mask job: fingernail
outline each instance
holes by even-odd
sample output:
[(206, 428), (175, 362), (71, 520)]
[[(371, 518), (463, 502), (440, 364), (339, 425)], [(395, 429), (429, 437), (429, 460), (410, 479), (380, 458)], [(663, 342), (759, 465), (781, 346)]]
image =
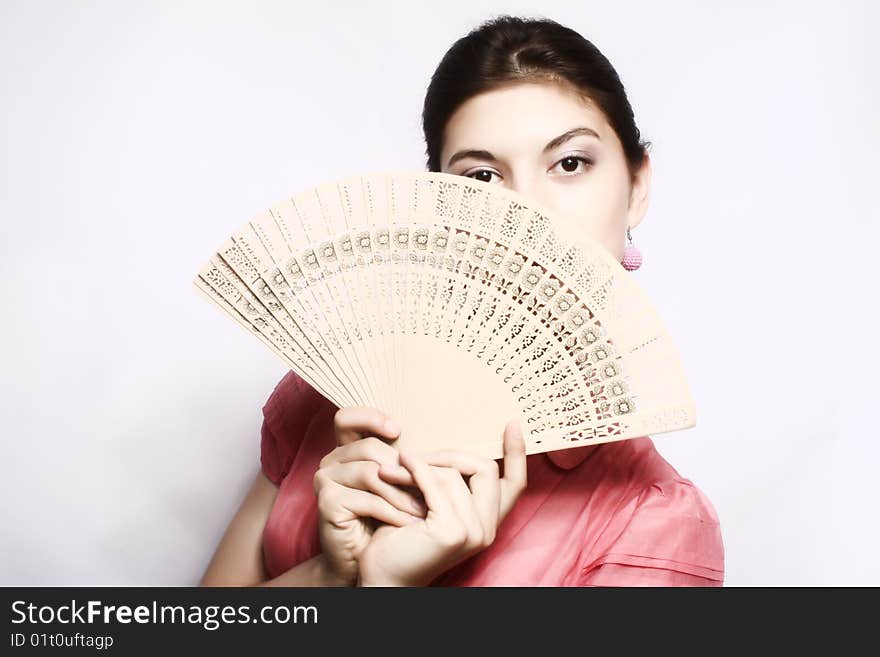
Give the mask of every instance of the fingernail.
[(391, 418), (387, 418), (384, 424), (385, 430), (389, 434), (397, 436), (401, 430), (401, 428), (397, 422)]
[(421, 521), (424, 519), (421, 517), (415, 516), (411, 514), (406, 514), (408, 515), (410, 519), (409, 518), (408, 524), (412, 524), (412, 523)]

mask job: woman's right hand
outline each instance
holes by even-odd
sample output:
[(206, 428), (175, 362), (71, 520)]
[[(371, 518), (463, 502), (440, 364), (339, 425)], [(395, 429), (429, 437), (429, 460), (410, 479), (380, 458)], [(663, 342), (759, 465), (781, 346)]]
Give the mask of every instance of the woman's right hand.
[(398, 451), (376, 435), (394, 441), (401, 431), (388, 417), (375, 408), (363, 407), (344, 407), (333, 416), (337, 447), (322, 459), (313, 479), (314, 489), (318, 499), (319, 533), (324, 562), (331, 578), (345, 585), (355, 586), (359, 574), (358, 559), (370, 541), (374, 527), (371, 518), (399, 527), (424, 518), (427, 512), (424, 501), (413, 494), (380, 478), (379, 470), (382, 465), (394, 470), (399, 465)]

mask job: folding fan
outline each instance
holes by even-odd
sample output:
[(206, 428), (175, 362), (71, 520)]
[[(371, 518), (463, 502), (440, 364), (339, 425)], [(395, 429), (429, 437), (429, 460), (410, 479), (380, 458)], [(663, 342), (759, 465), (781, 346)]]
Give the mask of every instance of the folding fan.
[(261, 340), (295, 372), (337, 407), (357, 405), (376, 407), (400, 421), (403, 433), (393, 445), (424, 450), (443, 448), (467, 450), (491, 458), (501, 458), (503, 429), (508, 420), (519, 418), (529, 454), (691, 428), (695, 425), (695, 408), (678, 354), (654, 307), (628, 271), (572, 221), (498, 185), (445, 173), (392, 171), (345, 178), (295, 194), (257, 215), (222, 244), (194, 279), (194, 287)]

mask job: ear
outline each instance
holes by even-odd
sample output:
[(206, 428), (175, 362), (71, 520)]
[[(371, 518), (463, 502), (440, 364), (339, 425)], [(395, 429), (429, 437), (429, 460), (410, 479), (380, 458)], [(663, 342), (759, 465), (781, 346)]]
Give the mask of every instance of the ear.
[(646, 214), (649, 203), (650, 190), (652, 174), (652, 167), (650, 157), (646, 152), (645, 158), (637, 173), (631, 189), (626, 224), (631, 229), (636, 227), (642, 220)]

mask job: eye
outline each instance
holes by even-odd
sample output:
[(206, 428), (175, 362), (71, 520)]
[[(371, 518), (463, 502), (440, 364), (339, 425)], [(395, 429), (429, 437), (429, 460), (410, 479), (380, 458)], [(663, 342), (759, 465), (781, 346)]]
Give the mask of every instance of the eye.
[(487, 169), (477, 169), (470, 172), (463, 174), (465, 177), (469, 177), (484, 182), (491, 183), (492, 181), (491, 176), (495, 175), (500, 178), (499, 174), (491, 170)]
[(555, 168), (560, 165), (561, 165), (566, 174), (574, 174), (579, 173), (578, 168), (582, 163), (584, 166), (581, 172), (585, 170), (594, 163), (586, 158), (578, 156), (567, 156), (556, 163), (551, 169)]

